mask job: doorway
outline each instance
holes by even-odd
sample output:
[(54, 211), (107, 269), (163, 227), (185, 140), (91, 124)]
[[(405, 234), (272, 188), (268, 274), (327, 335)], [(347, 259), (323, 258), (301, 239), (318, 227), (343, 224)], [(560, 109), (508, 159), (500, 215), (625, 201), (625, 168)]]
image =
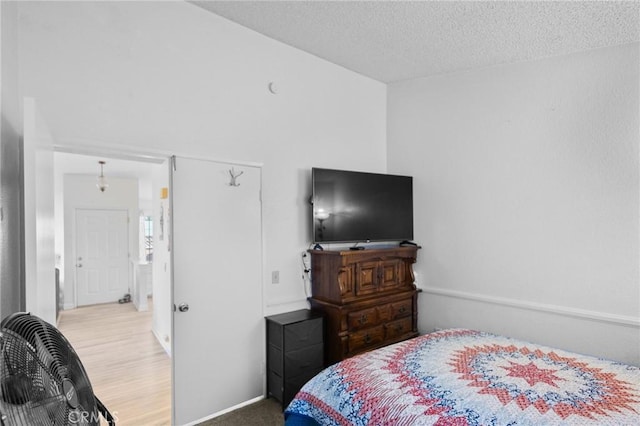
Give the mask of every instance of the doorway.
[[(171, 318), (170, 298), (157, 298), (153, 272), (143, 296), (145, 303), (136, 304), (133, 297), (119, 304), (126, 294), (134, 295), (134, 274), (144, 266), (146, 270), (156, 267), (149, 250), (149, 241), (160, 237), (145, 232), (145, 222), (158, 222), (156, 205), (158, 194), (157, 187), (168, 186), (168, 166), (160, 160), (146, 161), (137, 158), (111, 154), (100, 155), (63, 151), (54, 152), (55, 234), (56, 267), (60, 269), (61, 300), (63, 307), (57, 324), (72, 344), (86, 367), (96, 394), (118, 418), (118, 424), (171, 424), (171, 359), (167, 349), (170, 345), (170, 320), (163, 330), (161, 318)], [(104, 175), (108, 186), (104, 192), (95, 186), (100, 172), (99, 161), (104, 161)], [(149, 225), (146, 230), (159, 232), (161, 228)], [(142, 396), (150, 402), (145, 406), (138, 403)], [(159, 406), (165, 409), (146, 410)]]
[[(264, 327), (262, 313), (261, 167), (257, 165), (221, 163), (181, 159), (173, 169), (174, 179), (170, 184), (168, 163), (157, 166), (155, 177), (161, 188), (154, 184), (152, 214), (154, 219), (153, 258), (153, 335), (146, 333), (169, 354), (173, 353), (173, 376), (168, 379), (169, 402), (174, 391), (173, 415), (177, 423), (188, 423), (212, 416), (216, 412), (263, 397), (263, 370)], [(103, 173), (111, 185), (104, 193), (95, 188), (96, 172), (91, 184), (80, 179), (69, 179), (85, 185), (86, 197), (80, 197), (88, 206), (74, 206), (75, 211), (92, 207), (104, 196), (115, 196), (118, 159), (107, 158)], [(93, 343), (82, 344), (100, 352), (104, 340), (120, 341), (122, 354), (128, 353), (129, 320), (123, 320), (109, 331), (92, 331)], [(144, 258), (143, 232), (132, 231), (138, 244), (129, 250), (129, 257)], [(201, 370), (202, 363), (192, 359), (204, 353), (216, 357), (216, 369)], [(117, 372), (120, 382), (113, 387), (129, 388), (136, 385), (125, 381), (132, 375), (125, 369)], [(75, 256), (66, 255), (64, 247), (57, 249), (60, 264), (65, 265), (78, 260)], [(165, 286), (156, 286), (158, 279), (174, 273), (171, 255), (176, 266), (175, 284), (172, 295), (171, 279), (164, 281)], [(130, 222), (144, 223), (144, 207), (129, 213)], [(201, 334), (202, 324), (234, 325), (215, 327), (216, 333)], [(70, 312), (79, 312), (87, 308), (78, 306), (75, 298), (70, 307), (65, 297), (65, 307)], [(178, 305), (186, 304), (177, 318), (173, 312), (173, 297)], [(203, 287), (211, 278), (211, 262), (216, 259), (215, 281)], [(57, 174), (71, 174), (57, 160), (55, 166)], [(73, 263), (64, 276), (64, 287), (68, 287), (70, 271), (76, 267)], [(95, 165), (105, 157), (79, 158)], [(189, 406), (197, 392), (202, 398), (197, 407)], [(63, 240), (67, 240), (72, 228), (64, 223)], [(102, 370), (96, 375), (113, 377), (114, 371)], [(220, 351), (220, 342), (236, 349), (232, 351)], [(111, 411), (120, 412), (119, 406), (109, 406), (109, 401), (103, 401)], [(152, 424), (170, 424), (171, 419), (159, 419)], [(210, 301), (225, 301), (211, 310)], [(190, 280), (189, 275), (196, 272), (200, 278)], [(242, 253), (229, 261), (229, 253)], [(119, 418), (118, 424), (127, 424), (125, 418)], [(145, 163), (135, 161), (137, 170)], [(238, 384), (231, 389), (226, 385), (231, 382)], [(166, 194), (181, 195), (179, 200)], [(100, 388), (95, 388), (96, 394), (100, 397)], [(63, 193), (55, 199), (65, 199)], [(163, 330), (163, 318), (168, 322)], [(82, 347), (77, 352), (82, 358)], [(81, 321), (76, 327), (85, 327)], [(175, 180), (176, 172), (182, 177)], [(64, 288), (66, 297), (70, 289)], [(70, 216), (62, 211), (63, 218)], [(90, 306), (104, 307), (112, 304)]]

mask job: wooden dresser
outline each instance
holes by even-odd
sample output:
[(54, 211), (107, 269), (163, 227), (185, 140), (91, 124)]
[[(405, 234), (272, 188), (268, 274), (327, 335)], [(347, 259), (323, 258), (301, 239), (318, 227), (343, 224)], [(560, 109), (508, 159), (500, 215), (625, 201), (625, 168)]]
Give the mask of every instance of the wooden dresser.
[(321, 311), (325, 314), (325, 360), (328, 365), (362, 352), (417, 336), (417, 293), (412, 266), (416, 259), (418, 247), (393, 247), (393, 248), (335, 251), (310, 250), (312, 265), (312, 296), (310, 300), (312, 310)]

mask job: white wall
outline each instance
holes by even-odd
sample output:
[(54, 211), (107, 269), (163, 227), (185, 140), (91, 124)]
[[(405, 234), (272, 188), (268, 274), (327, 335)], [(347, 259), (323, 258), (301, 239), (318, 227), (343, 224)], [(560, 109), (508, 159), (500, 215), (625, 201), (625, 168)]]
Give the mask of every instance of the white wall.
[(0, 319), (12, 313), (25, 309), (24, 285), (23, 226), (21, 171), (21, 156), (22, 108), (19, 90), (18, 53), (19, 49), (19, 40), (17, 20), (18, 8), (16, 2), (0, 2), (0, 120), (0, 206), (2, 213), (0, 220)]
[(428, 290), (420, 296), (420, 329), (425, 332), (437, 327), (459, 326), (489, 330), (640, 365), (639, 192), (639, 46), (632, 44), (541, 60), (390, 84), (388, 95), (388, 171), (414, 175), (416, 240), (423, 246), (416, 267), (419, 285)]
[(55, 249), (53, 162), (53, 148), (54, 142), (47, 125), (40, 113), (33, 99), (24, 99), (24, 109), (23, 119), (24, 125), (23, 144), (24, 192), (25, 244), (25, 284), (26, 310), (55, 326), (56, 322)]
[[(99, 146), (129, 150), (173, 153), (185, 155), (263, 164), (263, 194), (265, 314), (307, 306), (301, 278), (300, 252), (308, 247), (311, 238), (308, 199), (310, 192), (310, 168), (314, 166), (383, 172), (386, 168), (386, 86), (263, 36), (185, 2), (25, 2), (20, 4), (20, 69), (25, 93), (36, 98), (58, 143), (77, 146)], [(271, 273), (280, 270), (280, 284), (270, 284)], [(280, 91), (275, 95), (269, 92), (268, 83), (277, 82)]]
[(64, 309), (76, 308), (75, 271), (76, 258), (74, 253), (76, 237), (76, 209), (85, 209), (127, 210), (129, 218), (129, 254), (131, 260), (137, 261), (139, 240), (138, 201), (138, 179), (118, 178), (114, 177), (108, 179), (109, 187), (105, 192), (100, 192), (96, 187), (96, 175), (83, 175), (65, 174), (63, 180), (64, 202), (63, 206), (64, 216), (64, 268), (66, 272), (64, 279)]

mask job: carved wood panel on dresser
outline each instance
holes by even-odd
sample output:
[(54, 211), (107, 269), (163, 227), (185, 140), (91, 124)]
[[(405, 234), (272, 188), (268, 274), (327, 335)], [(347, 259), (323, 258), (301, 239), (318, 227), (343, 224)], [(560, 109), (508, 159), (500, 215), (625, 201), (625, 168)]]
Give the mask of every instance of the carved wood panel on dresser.
[(359, 353), (417, 336), (417, 294), (412, 266), (416, 259), (418, 247), (395, 247), (393, 248), (338, 251), (310, 250), (312, 265), (312, 297), (309, 299), (313, 310), (324, 312), (325, 317), (325, 360), (328, 365)]

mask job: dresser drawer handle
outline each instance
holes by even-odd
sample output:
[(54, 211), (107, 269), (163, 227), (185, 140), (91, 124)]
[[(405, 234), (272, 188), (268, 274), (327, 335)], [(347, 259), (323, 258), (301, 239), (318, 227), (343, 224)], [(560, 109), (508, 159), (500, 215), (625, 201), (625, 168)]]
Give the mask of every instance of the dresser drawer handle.
[(367, 323), (368, 318), (366, 314), (362, 314), (358, 320), (359, 324), (363, 325), (363, 324)]
[(365, 334), (364, 340), (366, 344), (367, 342), (367, 344), (371, 342), (371, 340), (372, 340), (370, 335), (368, 333), (366, 336)]
[(405, 306), (403, 306), (399, 309), (399, 313), (402, 314), (406, 312), (407, 310)]
[(403, 326), (401, 325), (396, 325), (395, 330), (398, 333), (402, 331), (403, 331)]

